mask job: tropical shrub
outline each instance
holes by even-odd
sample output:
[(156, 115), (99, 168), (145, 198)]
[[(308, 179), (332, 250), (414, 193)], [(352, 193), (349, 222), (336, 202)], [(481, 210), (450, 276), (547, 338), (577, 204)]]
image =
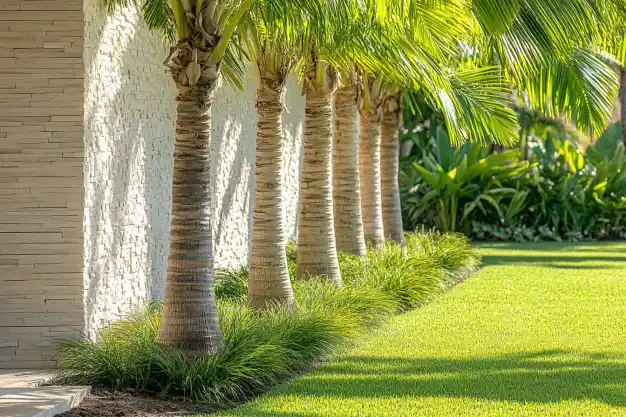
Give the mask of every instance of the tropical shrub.
[(412, 230), (420, 225), (433, 226), (444, 232), (460, 232), (471, 234), (471, 220), (488, 221), (495, 218), (499, 222), (509, 222), (519, 214), (526, 196), (514, 186), (515, 181), (531, 172), (532, 165), (527, 161), (519, 161), (519, 153), (514, 150), (504, 152), (490, 153), (488, 149), (476, 143), (467, 143), (459, 147), (450, 146), (448, 137), (442, 129), (438, 129), (434, 139), (436, 145), (431, 151), (421, 155), (401, 171), (400, 178), (403, 206), (403, 220), (406, 228)]
[(535, 174), (520, 182), (520, 187), (528, 191), (527, 208), (520, 223), (534, 227), (545, 226), (552, 230), (561, 237), (571, 239), (621, 237), (626, 229), (626, 223), (624, 217), (626, 213), (626, 160), (622, 143), (614, 140), (614, 131), (612, 126), (596, 143), (586, 149), (568, 141), (553, 139), (542, 141), (535, 140), (532, 149), (532, 156), (538, 163)]
[[(479, 144), (465, 144), (459, 147), (452, 147), (444, 132), (436, 132), (431, 138), (429, 147), (421, 145), (422, 153), (413, 153), (403, 161), (400, 177), (404, 227), (411, 230), (423, 225), (444, 231), (461, 232), (476, 239), (527, 241), (623, 237), (626, 230), (626, 159), (618, 125), (613, 125), (592, 145), (581, 144), (567, 135), (557, 134), (563, 130), (557, 125), (546, 126), (525, 142), (526, 159), (521, 160), (520, 150), (494, 151)], [(419, 137), (420, 144), (425, 138)]]
[(64, 341), (61, 346), (60, 375), (67, 383), (96, 385), (114, 389), (131, 388), (162, 395), (181, 395), (189, 399), (226, 405), (249, 398), (351, 346), (368, 331), (382, 325), (394, 314), (422, 304), (479, 265), (480, 260), (472, 251), (466, 238), (459, 235), (441, 235), (434, 232), (407, 235), (406, 251), (395, 245), (388, 245), (382, 250), (371, 254), (365, 259), (343, 254), (340, 259), (345, 284), (340, 287), (321, 279), (293, 282), (297, 303), (295, 307), (274, 306), (259, 312), (247, 307), (245, 283), (247, 271), (242, 268), (219, 272), (216, 285), (219, 317), (225, 338), (224, 348), (215, 356), (191, 358), (178, 350), (157, 345), (156, 338), (162, 315), (160, 303), (156, 303), (100, 331), (96, 341), (85, 339)]

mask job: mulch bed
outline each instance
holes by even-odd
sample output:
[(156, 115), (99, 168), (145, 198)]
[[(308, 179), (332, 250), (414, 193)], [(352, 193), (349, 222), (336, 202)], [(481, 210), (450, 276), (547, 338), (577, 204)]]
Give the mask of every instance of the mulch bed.
[(175, 417), (211, 413), (217, 410), (206, 405), (175, 399), (159, 399), (134, 391), (109, 391), (102, 389), (94, 388), (79, 406), (61, 414), (56, 417)]

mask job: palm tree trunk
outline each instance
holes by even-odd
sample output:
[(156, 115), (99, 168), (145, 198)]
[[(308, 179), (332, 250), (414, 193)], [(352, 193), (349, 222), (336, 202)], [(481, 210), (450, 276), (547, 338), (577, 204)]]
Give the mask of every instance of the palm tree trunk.
[(381, 124), (378, 112), (371, 110), (362, 112), (360, 122), (359, 155), (359, 172), (361, 188), (361, 205), (363, 220), (365, 238), (369, 240), (376, 249), (381, 249), (384, 245), (384, 233), (382, 213), (380, 166)]
[(333, 193), (334, 221), (337, 249), (342, 252), (354, 254), (362, 257), (366, 256), (366, 248), (363, 229), (358, 161), (358, 143), (359, 139), (358, 128), (357, 90), (355, 84), (341, 88), (336, 92), (335, 97), (333, 156)]
[(305, 110), (304, 149), (303, 165), (300, 181), (300, 192), (298, 234), (297, 267), (296, 279), (306, 279), (313, 276), (325, 276), (337, 285), (341, 285), (341, 280), (336, 249), (333, 215), (331, 153), (332, 138), (331, 133), (331, 106), (332, 90), (307, 87)]
[(283, 147), (281, 117), (282, 111), (281, 95), (284, 86), (282, 82), (262, 77), (257, 94), (257, 102), (258, 116), (256, 144), (256, 182), (254, 204), (251, 261), (248, 294), (250, 305), (256, 308), (263, 308), (270, 302), (279, 302), (291, 305), (295, 301), (287, 267), (285, 235), (283, 221), (283, 190), (282, 177)]
[(624, 142), (624, 146), (626, 146), (626, 68), (622, 68), (620, 80), (620, 90), (619, 88), (620, 105), (621, 109), (620, 114), (620, 122), (622, 125), (622, 139)]
[(404, 247), (404, 233), (402, 221), (400, 196), (398, 179), (399, 163), (399, 140), (398, 131), (400, 123), (400, 107), (398, 101), (395, 99), (390, 107), (385, 107), (382, 124), (381, 165), (382, 212), (384, 229), (386, 237), (399, 244)]
[(222, 348), (223, 336), (219, 326), (214, 289), (211, 218), (211, 194), (208, 186), (210, 173), (211, 111), (213, 96), (210, 87), (180, 87), (178, 98), (172, 198), (172, 207), (167, 277), (163, 307), (163, 320), (157, 336), (157, 342), (162, 345), (181, 349), (189, 355), (198, 356), (215, 354)]
[(527, 147), (527, 136), (528, 136), (525, 128), (520, 126), (519, 131), (519, 140), (520, 156), (520, 160), (523, 161), (527, 159), (528, 150)]

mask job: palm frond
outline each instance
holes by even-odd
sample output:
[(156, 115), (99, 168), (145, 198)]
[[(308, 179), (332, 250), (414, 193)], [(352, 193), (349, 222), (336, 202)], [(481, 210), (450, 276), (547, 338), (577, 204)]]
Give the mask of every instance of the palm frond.
[(616, 72), (599, 54), (587, 49), (577, 48), (573, 54), (565, 59), (555, 60), (541, 70), (537, 76), (528, 78), (522, 85), (523, 89), (528, 92), (528, 99), (531, 105), (546, 115), (554, 118), (565, 117), (573, 121), (579, 129), (586, 131), (596, 131), (603, 130), (611, 116), (614, 104), (618, 93), (619, 81)]
[[(146, 0), (142, 6), (143, 17), (150, 29), (162, 32), (163, 38), (171, 42), (174, 41), (176, 34), (176, 25), (172, 8), (171, 7), (170, 0)], [(124, 2), (129, 0), (120, 0)]]
[[(511, 90), (506, 86), (498, 67), (486, 67), (466, 70), (458, 70), (451, 75), (451, 86), (454, 97), (457, 128), (463, 135), (460, 139), (485, 144), (491, 142), (507, 145), (513, 144), (516, 138), (517, 117), (511, 106), (510, 98), (512, 94)], [(445, 118), (453, 124), (449, 116), (444, 113)], [(456, 135), (450, 135), (452, 141)]]

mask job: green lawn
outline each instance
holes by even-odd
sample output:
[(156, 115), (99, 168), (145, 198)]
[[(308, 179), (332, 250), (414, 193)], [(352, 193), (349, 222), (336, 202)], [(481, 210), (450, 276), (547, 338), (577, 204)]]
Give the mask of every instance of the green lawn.
[(280, 387), (250, 403), (220, 415), (257, 417), (372, 416), (394, 417), (401, 416), (626, 416), (626, 244), (579, 244), (483, 245), (479, 248), (486, 266), (478, 274), (441, 297), (437, 302), (394, 319), (391, 325), (370, 338), (350, 353)]

